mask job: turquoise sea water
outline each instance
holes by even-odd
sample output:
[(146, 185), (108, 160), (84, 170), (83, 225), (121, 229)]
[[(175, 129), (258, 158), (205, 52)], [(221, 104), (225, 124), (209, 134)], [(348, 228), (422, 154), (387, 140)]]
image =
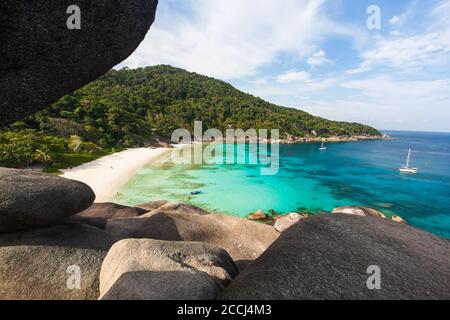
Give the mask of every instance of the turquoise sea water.
[[(163, 199), (190, 203), (212, 211), (244, 216), (259, 209), (267, 211), (272, 210), (282, 213), (304, 211), (312, 212), (329, 211), (338, 206), (347, 205), (362, 205), (374, 207), (384, 212), (389, 216), (395, 213), (406, 219), (410, 224), (442, 236), (450, 238), (450, 134), (438, 133), (388, 132), (397, 140), (389, 141), (374, 141), (327, 144), (328, 150), (323, 152), (318, 150), (320, 144), (280, 145), (280, 169), (278, 174), (273, 176), (262, 176), (258, 165), (173, 165), (167, 157), (162, 157), (161, 162), (146, 166), (119, 193), (114, 200), (119, 203), (130, 205)], [(399, 175), (398, 168), (404, 163), (410, 146), (413, 150), (412, 165), (420, 169), (419, 175)], [(191, 197), (190, 191), (201, 190), (203, 194)]]

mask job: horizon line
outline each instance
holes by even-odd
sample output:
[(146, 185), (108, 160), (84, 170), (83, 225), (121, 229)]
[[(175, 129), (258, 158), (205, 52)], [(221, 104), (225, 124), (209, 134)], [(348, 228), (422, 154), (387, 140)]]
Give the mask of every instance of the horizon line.
[(388, 131), (395, 132), (406, 132), (423, 133), (438, 133), (450, 134), (450, 131), (438, 131), (420, 130), (413, 130), (407, 129), (409, 130), (403, 129), (377, 129), (382, 132)]

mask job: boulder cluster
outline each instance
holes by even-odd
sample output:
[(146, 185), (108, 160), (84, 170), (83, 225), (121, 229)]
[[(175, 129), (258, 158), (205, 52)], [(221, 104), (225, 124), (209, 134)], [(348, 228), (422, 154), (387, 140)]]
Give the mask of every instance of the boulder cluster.
[(0, 299), (210, 299), (216, 299), (226, 286), (246, 267), (268, 248), (280, 235), (272, 227), (243, 219), (209, 213), (193, 206), (160, 201), (133, 207), (128, 207), (110, 203), (94, 204), (95, 196), (90, 187), (82, 183), (29, 170), (0, 169)]
[[(59, 299), (150, 300), (173, 299), (202, 300), (227, 299), (336, 299), (345, 298), (368, 299), (390, 298), (397, 299), (432, 298), (450, 298), (450, 242), (406, 225), (383, 219), (374, 213), (364, 216), (347, 213), (310, 216), (293, 213), (276, 217), (275, 226), (236, 217), (214, 214), (190, 205), (161, 201), (130, 207), (110, 203), (94, 204), (95, 196), (89, 186), (79, 182), (27, 170), (0, 169), (0, 299)], [(368, 266), (378, 265), (382, 272), (382, 286), (380, 290), (370, 290), (366, 284)]]

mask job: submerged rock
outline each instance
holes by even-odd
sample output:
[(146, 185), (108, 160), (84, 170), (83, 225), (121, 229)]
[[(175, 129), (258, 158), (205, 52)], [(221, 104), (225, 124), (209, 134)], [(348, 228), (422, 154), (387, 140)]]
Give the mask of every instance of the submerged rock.
[(181, 242), (169, 242), (144, 239), (140, 240), (134, 239), (129, 239), (118, 242), (112, 247), (104, 261), (101, 269), (100, 286), (101, 299), (106, 300), (214, 300), (223, 289), (238, 273), (237, 269), (227, 252), (215, 246), (201, 243)]
[[(281, 299), (450, 299), (450, 241), (403, 224), (394, 223), (388, 220), (370, 217), (361, 217), (343, 214), (314, 216), (298, 223), (282, 234), (278, 240), (251, 265), (246, 269), (223, 291), (221, 298), (227, 300)], [(372, 284), (374, 266), (380, 268), (381, 289), (370, 290), (367, 283)]]
[(127, 219), (113, 220), (109, 220), (105, 231), (109, 233), (117, 240), (132, 238), (146, 238), (170, 241), (191, 241), (208, 243), (224, 248), (236, 262), (240, 269), (245, 268), (248, 264), (254, 260), (263, 252), (278, 238), (279, 234), (273, 227), (239, 218), (235, 217), (216, 214), (198, 215), (187, 213), (177, 213), (154, 211), (140, 217)]
[(390, 203), (383, 203), (377, 202), (373, 204), (376, 207), (386, 209), (390, 209), (394, 207), (394, 204)]
[(263, 210), (259, 210), (253, 213), (248, 216), (248, 219), (254, 221), (262, 221), (267, 219), (267, 215), (265, 214)]
[(352, 206), (343, 206), (345, 207), (340, 207), (336, 208), (331, 212), (334, 214), (345, 214), (359, 216), (364, 216), (381, 218), (385, 219), (386, 217), (384, 214), (374, 209), (366, 207), (360, 206), (350, 207)]
[[(154, 20), (158, 0), (103, 0), (99, 1), (83, 0), (72, 1), (50, 0), (38, 1), (16, 0), (1, 0), (0, 5), (0, 44), (0, 95), (3, 99), (0, 103), (0, 126), (9, 124), (35, 112), (46, 108), (62, 96), (80, 88), (99, 77), (128, 57), (140, 44)], [(75, 14), (71, 9), (67, 15), (69, 6), (76, 4), (81, 12), (80, 29), (68, 29), (67, 20)]]
[(25, 170), (20, 170), (0, 168), (0, 233), (10, 232), (27, 229), (41, 227), (54, 224), (59, 222), (65, 218), (80, 212), (89, 207), (95, 201), (95, 195), (91, 188), (83, 183), (54, 176)]

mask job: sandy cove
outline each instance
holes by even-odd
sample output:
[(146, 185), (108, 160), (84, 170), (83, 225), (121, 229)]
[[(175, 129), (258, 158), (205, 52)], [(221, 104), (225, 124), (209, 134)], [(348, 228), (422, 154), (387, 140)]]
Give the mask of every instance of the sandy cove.
[(111, 199), (118, 191), (122, 187), (143, 167), (147, 164), (155, 160), (160, 156), (170, 150), (166, 148), (158, 148), (154, 149), (144, 148), (135, 148), (112, 154), (74, 168), (63, 170), (62, 177), (83, 182), (90, 186), (96, 194), (96, 202), (98, 203), (110, 201)]

